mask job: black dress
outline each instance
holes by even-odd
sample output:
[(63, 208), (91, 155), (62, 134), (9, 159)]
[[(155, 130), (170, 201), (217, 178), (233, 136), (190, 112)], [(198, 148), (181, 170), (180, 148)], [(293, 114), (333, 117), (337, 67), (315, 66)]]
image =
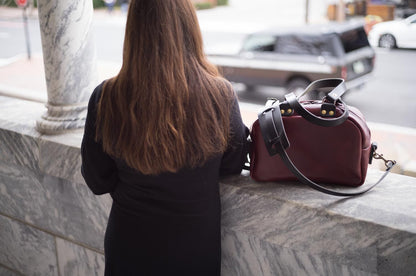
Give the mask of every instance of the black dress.
[(94, 90), (89, 102), (88, 112), (82, 144), (82, 174), (87, 184), (95, 194), (111, 193), (113, 203), (105, 235), (105, 275), (115, 275), (119, 276), (140, 275), (220, 275), (221, 258), (219, 176), (240, 173), (247, 153), (247, 138), (248, 130), (242, 122), (237, 100), (235, 98), (230, 120), (232, 137), (228, 149), (225, 153), (210, 160), (200, 168), (192, 169), (183, 169), (176, 173), (165, 173), (155, 176), (144, 175), (128, 166), (121, 160), (114, 159), (103, 152), (101, 144), (95, 142), (93, 138), (95, 134), (96, 108), (101, 94), (102, 84)]

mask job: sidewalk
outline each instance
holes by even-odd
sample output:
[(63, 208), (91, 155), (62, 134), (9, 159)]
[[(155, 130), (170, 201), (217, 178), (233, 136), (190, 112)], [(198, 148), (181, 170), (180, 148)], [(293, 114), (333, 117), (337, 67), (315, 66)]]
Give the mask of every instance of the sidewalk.
[[(42, 55), (36, 52), (29, 62), (24, 54), (9, 60), (3, 60), (3, 64), (0, 64), (0, 94), (43, 103), (47, 102), (47, 93)], [(369, 122), (369, 125), (372, 132), (372, 140), (378, 142), (379, 148), (379, 152), (384, 154), (388, 159), (394, 159), (399, 162), (393, 172), (416, 177), (416, 149), (415, 145), (416, 137), (416, 129), (400, 127)], [(221, 22), (225, 20), (232, 20), (229, 15), (232, 12), (237, 23), (237, 18), (241, 18), (250, 11), (247, 4), (246, 8), (228, 7), (221, 7), (215, 12), (220, 15), (217, 22), (208, 21), (208, 14), (214, 12), (214, 10), (202, 11), (198, 13), (202, 28), (213, 28)], [(102, 61), (98, 60), (98, 76), (99, 82), (117, 74), (121, 64), (114, 62)], [(240, 104), (244, 121), (249, 127), (256, 118), (259, 106), (245, 103)], [(111, 14), (111, 19), (104, 9), (95, 12), (96, 19), (116, 21), (123, 25), (124, 16), (120, 13)], [(21, 17), (21, 10), (15, 9), (11, 9), (0, 7), (0, 17), (3, 19)], [(384, 164), (380, 161), (375, 161), (372, 167), (384, 169)], [(259, 21), (261, 14), (257, 14), (253, 19), (254, 24), (260, 24)], [(29, 16), (37, 17), (36, 9)], [(259, 0), (257, 1), (271, 3), (271, 0)], [(314, 19), (319, 20), (319, 16), (315, 13)], [(277, 20), (270, 16), (270, 21)], [(299, 16), (292, 20), (300, 20)], [(231, 6), (237, 0), (230, 2)], [(250, 0), (238, 0), (249, 2)]]

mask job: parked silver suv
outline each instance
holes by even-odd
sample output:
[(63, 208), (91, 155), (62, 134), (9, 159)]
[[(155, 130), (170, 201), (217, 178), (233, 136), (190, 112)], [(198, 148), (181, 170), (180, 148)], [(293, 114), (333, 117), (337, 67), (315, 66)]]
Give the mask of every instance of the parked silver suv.
[(303, 89), (314, 80), (325, 78), (344, 78), (348, 89), (360, 87), (365, 83), (374, 66), (375, 52), (369, 44), (363, 25), (347, 23), (349, 24), (334, 24), (323, 26), (310, 26), (294, 28), (281, 28), (253, 33), (246, 38), (240, 51), (237, 55), (210, 55), (209, 59), (218, 66), (224, 77), (233, 82), (243, 83), (250, 89), (257, 85), (274, 86), (284, 87), (290, 92)]

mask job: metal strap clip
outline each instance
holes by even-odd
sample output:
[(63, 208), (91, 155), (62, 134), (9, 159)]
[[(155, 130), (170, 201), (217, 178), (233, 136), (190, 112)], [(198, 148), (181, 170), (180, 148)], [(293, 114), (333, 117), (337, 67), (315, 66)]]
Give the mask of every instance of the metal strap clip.
[(385, 163), (385, 165), (388, 169), (392, 167), (396, 164), (396, 161), (394, 160), (389, 160), (385, 158), (384, 158), (383, 154), (378, 154), (375, 150), (372, 155), (374, 159), (380, 159), (384, 161)]

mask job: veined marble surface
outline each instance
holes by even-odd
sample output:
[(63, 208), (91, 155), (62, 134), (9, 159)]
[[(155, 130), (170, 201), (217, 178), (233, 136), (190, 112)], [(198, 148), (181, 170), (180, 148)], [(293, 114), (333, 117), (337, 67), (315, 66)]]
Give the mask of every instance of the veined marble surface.
[(63, 1), (38, 0), (39, 22), (40, 24), (47, 90), (48, 94), (47, 111), (37, 122), (37, 129), (41, 132), (47, 134), (55, 134), (64, 132), (71, 129), (79, 129), (84, 126), (86, 117), (88, 100), (97, 82), (98, 76), (95, 47), (92, 31), (93, 11), (93, 4), (91, 0)]
[(41, 33), (45, 72), (48, 94), (48, 103), (54, 106), (67, 106), (82, 103), (86, 104), (90, 95), (94, 88), (98, 76), (96, 68), (96, 59), (95, 46), (93, 42), (92, 32), (93, 12), (92, 1), (86, 0), (71, 1), (61, 2), (63, 1), (38, 0), (39, 21), (41, 28)]
[[(20, 160), (20, 165), (22, 162), (39, 163), (42, 168), (54, 176), (69, 180), (73, 180), (79, 183), (84, 183), (80, 173), (79, 150), (83, 133), (83, 129), (75, 131), (70, 131), (61, 135), (41, 135), (35, 128), (36, 122), (41, 116), (45, 109), (44, 105), (40, 103), (17, 99), (9, 97), (0, 96), (0, 140), (4, 144), (0, 149), (0, 154), (4, 156), (9, 156), (7, 160), (13, 159)], [(38, 160), (41, 153), (45, 158)], [(22, 154), (31, 154), (31, 156), (19, 156)], [(55, 158), (49, 158), (50, 153)], [(64, 145), (68, 147), (60, 147)], [(17, 143), (18, 139), (21, 142)], [(30, 166), (35, 168), (35, 165)]]
[(98, 197), (92, 194), (82, 178), (80, 171), (80, 147), (82, 132), (77, 132), (54, 136), (41, 135), (34, 130), (34, 122), (43, 104), (4, 97), (0, 97), (0, 111), (6, 115), (0, 118), (0, 213), (34, 225), (46, 231), (70, 240), (74, 240), (103, 252), (103, 239), (107, 218), (111, 205), (111, 199), (109, 195)]
[[(361, 197), (342, 199), (320, 193), (298, 183), (256, 183), (243, 176), (224, 180), (221, 187), (222, 201), (223, 271), (230, 275), (412, 275), (416, 269), (416, 217), (415, 208), (416, 178), (392, 174), (373, 191)], [(380, 176), (381, 172), (372, 171), (368, 178), (370, 182)]]
[[(360, 197), (342, 198), (326, 195), (298, 183), (256, 183), (246, 175), (221, 180), (222, 219), (222, 275), (409, 275), (413, 275), (416, 268), (416, 178), (391, 174), (372, 191)], [(41, 135), (31, 129), (42, 105), (0, 96), (0, 113), (6, 114), (0, 118), (0, 271), (2, 263), (6, 272), (11, 269), (26, 274), (30, 266), (35, 270), (27, 275), (56, 275), (57, 271), (71, 275), (101, 273), (103, 268), (102, 245), (107, 216), (111, 203), (110, 197), (94, 196), (79, 176), (81, 132), (52, 136)], [(367, 179), (368, 183), (375, 182), (382, 173), (370, 170)], [(41, 251), (34, 257), (35, 249)]]
[(30, 135), (36, 137), (40, 134), (35, 130), (36, 120), (40, 118), (45, 109), (44, 105), (37, 102), (33, 102), (4, 96), (0, 96), (0, 123), (1, 129), (21, 133), (19, 134)]
[(85, 275), (86, 276), (100, 276), (104, 275), (104, 255), (87, 249), (70, 242), (58, 238), (56, 242), (57, 244), (57, 250), (59, 266), (60, 275), (71, 276)]
[(31, 170), (23, 167), (9, 166), (3, 160), (0, 164), (0, 214), (12, 217), (36, 226), (44, 231), (52, 233), (57, 236), (84, 244), (87, 246), (103, 251), (103, 243), (104, 233), (111, 204), (111, 200), (109, 196), (98, 197), (92, 194), (92, 193), (85, 184), (80, 184), (62, 179), (46, 175), (32, 173)]
[(28, 226), (25, 224), (0, 216), (0, 262), (26, 275), (49, 275), (58, 276), (57, 259), (55, 253), (55, 239), (51, 235)]
[(1, 266), (0, 264), (0, 275), (3, 276), (19, 276), (21, 275), (16, 272), (11, 271), (11, 270)]

